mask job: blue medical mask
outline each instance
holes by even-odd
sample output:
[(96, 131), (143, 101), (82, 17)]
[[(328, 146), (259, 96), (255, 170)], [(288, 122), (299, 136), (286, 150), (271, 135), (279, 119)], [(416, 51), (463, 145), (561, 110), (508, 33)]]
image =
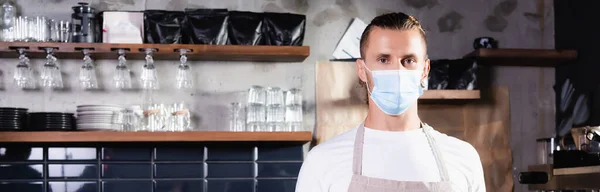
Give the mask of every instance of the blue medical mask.
[[(423, 93), (423, 89), (420, 85), (422, 71), (418, 70), (378, 70), (372, 71), (363, 63), (368, 71), (371, 72), (374, 86), (372, 91), (370, 93), (370, 97), (374, 102), (385, 114), (392, 115), (399, 115), (405, 112), (408, 108), (414, 104)], [(367, 88), (369, 88), (368, 81), (367, 84)]]

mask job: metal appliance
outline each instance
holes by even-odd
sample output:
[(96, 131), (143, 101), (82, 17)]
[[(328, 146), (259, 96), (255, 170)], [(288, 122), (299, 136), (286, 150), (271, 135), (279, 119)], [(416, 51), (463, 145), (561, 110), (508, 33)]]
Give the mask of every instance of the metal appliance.
[(73, 31), (72, 36), (72, 42), (88, 43), (92, 43), (96, 42), (96, 35), (98, 31), (98, 27), (95, 14), (95, 9), (89, 6), (89, 4), (84, 2), (80, 2), (78, 6), (73, 6), (72, 8), (74, 12), (71, 16), (73, 25), (72, 28)]
[[(520, 184), (528, 184), (530, 190), (543, 192), (544, 191), (569, 191), (596, 192), (600, 191), (600, 132), (600, 126), (588, 126), (584, 127), (572, 128), (569, 133), (562, 137), (558, 138), (556, 143), (551, 139), (544, 139), (538, 140), (538, 151), (541, 157), (548, 157), (552, 159), (539, 161), (537, 165), (532, 165), (528, 167), (528, 171), (520, 173), (518, 179)], [(550, 145), (541, 144), (540, 141), (545, 142)], [(552, 149), (551, 153), (548, 149)]]

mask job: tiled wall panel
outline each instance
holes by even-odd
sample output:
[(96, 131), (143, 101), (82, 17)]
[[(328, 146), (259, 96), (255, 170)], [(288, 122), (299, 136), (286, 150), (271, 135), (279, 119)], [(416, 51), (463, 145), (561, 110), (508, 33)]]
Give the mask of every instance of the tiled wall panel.
[(42, 145), (33, 147), (4, 147), (0, 146), (0, 192), (9, 192), (13, 191), (26, 192), (164, 192), (176, 191), (181, 192), (290, 192), (294, 191), (297, 176), (303, 160), (302, 145), (264, 144), (212, 144), (188, 146), (165, 146), (161, 145), (139, 146), (131, 145), (127, 147), (99, 146), (91, 147), (87, 146), (61, 147), (46, 146)]

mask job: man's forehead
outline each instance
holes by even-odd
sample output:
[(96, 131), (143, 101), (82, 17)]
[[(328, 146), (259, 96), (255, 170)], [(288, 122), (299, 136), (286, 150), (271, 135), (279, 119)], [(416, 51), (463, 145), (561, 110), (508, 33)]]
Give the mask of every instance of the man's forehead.
[(419, 30), (405, 30), (389, 29), (375, 28), (371, 33), (367, 42), (366, 46), (366, 50), (367, 54), (398, 54), (409, 55), (407, 54), (419, 55), (423, 54), (426, 50), (425, 46), (425, 42), (420, 34)]

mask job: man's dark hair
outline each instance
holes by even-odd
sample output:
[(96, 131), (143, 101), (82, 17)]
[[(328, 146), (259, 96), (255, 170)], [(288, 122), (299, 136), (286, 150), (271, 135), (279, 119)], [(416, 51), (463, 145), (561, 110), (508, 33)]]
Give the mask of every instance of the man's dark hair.
[(401, 30), (411, 30), (418, 29), (424, 41), (426, 42), (426, 36), (425, 32), (417, 19), (404, 13), (400, 12), (390, 13), (382, 15), (375, 17), (362, 33), (360, 43), (360, 50), (361, 56), (364, 60), (365, 54), (365, 50), (368, 45), (368, 41), (369, 37), (371, 31), (376, 27), (384, 29)]

